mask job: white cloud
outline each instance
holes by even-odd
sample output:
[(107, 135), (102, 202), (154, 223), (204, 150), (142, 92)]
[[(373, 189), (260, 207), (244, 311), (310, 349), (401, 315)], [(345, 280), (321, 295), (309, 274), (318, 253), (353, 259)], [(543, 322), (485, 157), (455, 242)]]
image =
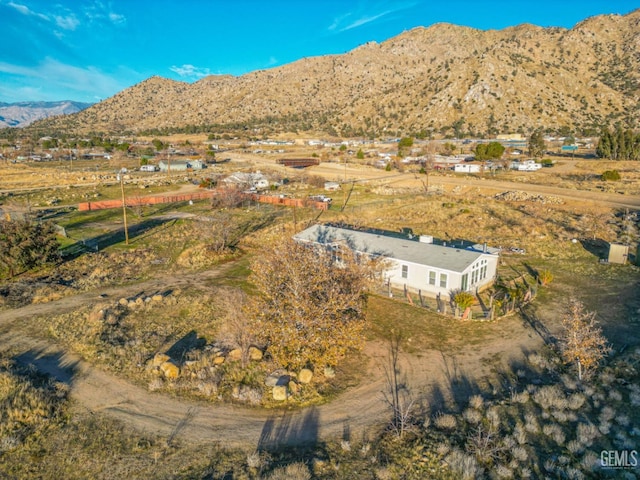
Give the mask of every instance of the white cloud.
[(115, 25), (122, 25), (126, 23), (126, 18), (124, 15), (117, 13), (112, 10), (111, 5), (98, 0), (93, 2), (88, 5), (84, 6), (83, 11), (84, 14), (89, 21), (98, 22), (107, 21)]
[(72, 14), (67, 16), (54, 16), (55, 21), (57, 26), (65, 30), (69, 30), (73, 31), (79, 26), (80, 22), (75, 15)]
[(346, 13), (335, 18), (333, 22), (328, 28), (328, 30), (338, 32), (343, 32), (366, 25), (382, 18), (403, 10), (409, 9), (417, 4), (416, 2), (404, 3), (392, 3), (390, 7), (386, 1), (367, 9), (369, 11), (363, 12), (361, 8), (356, 11)]
[(365, 25), (394, 12), (393, 10), (389, 10), (375, 15), (365, 16), (362, 17), (341, 28), (340, 31), (345, 31)]
[(31, 16), (35, 16), (44, 20), (50, 21), (49, 17), (43, 14), (31, 10), (28, 6), (11, 2), (10, 1), (7, 5), (13, 8), (19, 12), (24, 15)]
[(27, 98), (27, 93), (40, 94), (38, 99), (50, 99), (60, 96), (69, 97), (60, 99), (68, 99), (87, 98), (94, 95), (105, 97), (112, 95), (124, 87), (113, 76), (106, 74), (94, 67), (83, 68), (63, 63), (51, 58), (46, 58), (38, 65), (29, 67), (0, 62), (0, 75), (13, 77), (11, 83), (19, 84), (23, 95)]
[(210, 69), (206, 68), (200, 68), (189, 64), (185, 64), (181, 66), (174, 66), (170, 67), (171, 71), (177, 74), (181, 77), (188, 78), (202, 78), (211, 75)]
[(108, 16), (109, 20), (114, 24), (122, 24), (126, 22), (126, 18), (124, 15), (118, 14), (111, 12)]

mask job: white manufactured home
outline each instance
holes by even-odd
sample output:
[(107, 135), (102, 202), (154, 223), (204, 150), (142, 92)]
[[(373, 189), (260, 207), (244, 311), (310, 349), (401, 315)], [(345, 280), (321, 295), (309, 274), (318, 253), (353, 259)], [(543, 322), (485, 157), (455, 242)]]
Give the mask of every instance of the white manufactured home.
[(481, 165), (479, 164), (467, 163), (462, 163), (454, 165), (454, 171), (457, 173), (480, 173), (481, 169)]
[(439, 294), (448, 295), (453, 291), (471, 291), (480, 290), (492, 284), (496, 276), (499, 257), (497, 249), (479, 245), (467, 248), (434, 244), (431, 236), (424, 235), (414, 239), (403, 238), (330, 226), (315, 225), (295, 235), (294, 239), (299, 242), (320, 245), (329, 248), (340, 246), (345, 246), (360, 254), (386, 257), (388, 265), (385, 274), (386, 279), (394, 288), (405, 288), (434, 296)]

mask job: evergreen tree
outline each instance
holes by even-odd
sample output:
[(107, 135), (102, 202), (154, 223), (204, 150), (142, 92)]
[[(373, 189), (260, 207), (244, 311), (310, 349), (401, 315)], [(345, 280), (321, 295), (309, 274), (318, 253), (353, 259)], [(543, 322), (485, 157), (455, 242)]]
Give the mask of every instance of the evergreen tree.
[(500, 159), (505, 151), (505, 147), (501, 143), (497, 142), (491, 142), (487, 144), (478, 144), (474, 151), (477, 160)]
[(543, 134), (542, 130), (538, 129), (531, 134), (529, 141), (529, 155), (533, 157), (538, 158), (543, 156), (545, 150), (545, 146)]
[(18, 273), (49, 263), (55, 263), (59, 258), (58, 245), (54, 228), (50, 222), (40, 223), (33, 223), (27, 220), (2, 220), (0, 224), (0, 268), (11, 277)]
[(618, 127), (614, 133), (609, 129), (604, 129), (601, 134), (600, 139), (596, 148), (596, 155), (600, 158), (604, 158), (612, 160), (640, 160), (640, 134), (636, 134), (630, 129), (624, 130)]

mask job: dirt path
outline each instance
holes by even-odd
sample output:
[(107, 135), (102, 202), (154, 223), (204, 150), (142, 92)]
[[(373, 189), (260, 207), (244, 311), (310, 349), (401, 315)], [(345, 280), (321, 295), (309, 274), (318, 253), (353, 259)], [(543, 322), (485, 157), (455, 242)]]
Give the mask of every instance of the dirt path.
[[(391, 414), (383, 396), (387, 389), (384, 372), (388, 356), (387, 345), (371, 342), (365, 349), (366, 373), (359, 385), (346, 391), (329, 404), (295, 411), (272, 411), (178, 399), (169, 395), (152, 392), (105, 372), (46, 340), (33, 338), (26, 333), (30, 317), (57, 314), (100, 301), (97, 294), (103, 292), (114, 298), (169, 288), (184, 288), (224, 274), (223, 268), (203, 273), (159, 278), (123, 287), (117, 287), (63, 298), (54, 302), (26, 306), (22, 308), (0, 312), (0, 343), (2, 350), (10, 350), (19, 361), (36, 366), (40, 370), (69, 384), (72, 397), (80, 407), (93, 412), (103, 412), (139, 430), (166, 437), (169, 442), (176, 438), (191, 442), (220, 442), (224, 445), (253, 448), (295, 444), (329, 438), (342, 438), (347, 432), (354, 438), (361, 438), (368, 431), (379, 428)], [(402, 373), (418, 402), (434, 412), (444, 405), (464, 401), (495, 365), (495, 358), (506, 366), (521, 359), (523, 351), (536, 347), (542, 342), (531, 330), (515, 317), (487, 325), (487, 341), (470, 351), (425, 350), (412, 355), (400, 354), (400, 365)]]
[[(486, 191), (499, 192), (507, 190), (518, 190), (533, 194), (552, 195), (560, 197), (564, 199), (610, 206), (628, 208), (640, 208), (640, 196), (614, 194), (595, 191), (589, 191), (518, 182), (492, 180), (488, 178), (459, 177), (451, 175), (433, 174), (429, 180), (430, 185), (449, 185), (473, 188), (479, 188)], [(319, 175), (334, 181), (342, 181), (375, 182), (392, 186), (418, 188), (422, 188), (422, 184), (415, 174), (409, 173), (387, 172), (383, 170), (369, 167), (354, 165), (348, 165), (345, 172), (344, 164), (323, 163), (318, 166), (308, 168), (308, 173)]]

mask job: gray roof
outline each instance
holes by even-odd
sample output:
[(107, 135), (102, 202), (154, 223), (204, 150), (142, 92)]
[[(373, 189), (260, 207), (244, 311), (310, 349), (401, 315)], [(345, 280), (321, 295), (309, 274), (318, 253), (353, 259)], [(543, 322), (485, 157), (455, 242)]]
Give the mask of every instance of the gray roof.
[(343, 244), (358, 252), (374, 255), (381, 255), (402, 261), (425, 265), (454, 272), (462, 272), (478, 259), (487, 254), (481, 252), (427, 243), (385, 235), (322, 225), (314, 225), (295, 235), (294, 239), (305, 242), (310, 242), (327, 245)]

